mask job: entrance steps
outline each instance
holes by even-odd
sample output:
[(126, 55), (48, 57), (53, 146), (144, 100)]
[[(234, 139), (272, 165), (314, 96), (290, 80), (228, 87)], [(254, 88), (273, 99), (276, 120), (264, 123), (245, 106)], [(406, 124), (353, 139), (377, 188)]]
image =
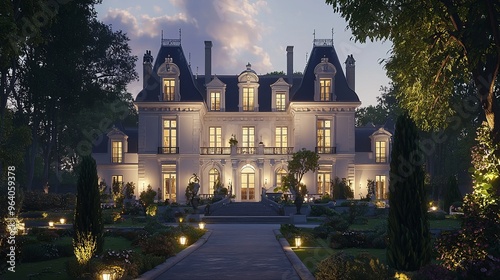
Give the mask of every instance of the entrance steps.
[(269, 206), (261, 202), (232, 202), (216, 210), (209, 216), (204, 216), (203, 221), (207, 223), (290, 223), (290, 217), (284, 216), (279, 216), (275, 210)]

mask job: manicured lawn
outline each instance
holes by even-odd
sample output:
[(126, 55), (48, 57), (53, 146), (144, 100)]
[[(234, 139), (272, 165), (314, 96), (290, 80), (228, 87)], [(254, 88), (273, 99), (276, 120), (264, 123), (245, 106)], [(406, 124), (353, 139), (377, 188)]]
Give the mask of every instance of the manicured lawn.
[[(461, 224), (461, 220), (457, 219), (447, 219), (440, 220), (429, 220), (431, 230), (432, 229), (456, 229), (460, 228)], [(372, 230), (376, 228), (374, 227), (380, 226), (387, 222), (387, 218), (369, 218), (367, 224), (352, 224), (349, 228), (350, 230), (363, 231)]]

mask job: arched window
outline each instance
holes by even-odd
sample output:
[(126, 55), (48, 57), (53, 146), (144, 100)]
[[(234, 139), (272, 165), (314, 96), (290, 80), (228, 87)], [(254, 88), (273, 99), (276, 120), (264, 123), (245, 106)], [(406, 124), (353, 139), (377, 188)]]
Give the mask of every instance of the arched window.
[(209, 194), (214, 194), (215, 189), (214, 188), (214, 187), (218, 180), (220, 180), (220, 172), (215, 168), (213, 168), (209, 170)]

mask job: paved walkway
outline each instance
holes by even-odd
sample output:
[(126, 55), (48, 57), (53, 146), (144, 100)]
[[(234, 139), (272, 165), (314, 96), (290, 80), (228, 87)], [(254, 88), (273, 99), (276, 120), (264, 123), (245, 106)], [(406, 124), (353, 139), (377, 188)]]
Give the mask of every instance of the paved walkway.
[(275, 224), (207, 224), (207, 228), (211, 233), (206, 243), (200, 246), (193, 252), (186, 256), (176, 256), (184, 259), (172, 266), (157, 270), (154, 280), (166, 279), (181, 280), (188, 279), (206, 279), (210, 280), (239, 279), (278, 280), (282, 279), (299, 280), (300, 278), (285, 253), (281, 244), (276, 238), (273, 230), (280, 227)]

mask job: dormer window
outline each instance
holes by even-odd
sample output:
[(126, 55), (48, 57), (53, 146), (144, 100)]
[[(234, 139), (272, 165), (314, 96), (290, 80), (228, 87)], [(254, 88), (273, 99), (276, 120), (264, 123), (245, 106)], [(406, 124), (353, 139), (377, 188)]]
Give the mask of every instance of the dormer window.
[(246, 66), (246, 70), (241, 73), (238, 78), (239, 96), (239, 111), (243, 111), (248, 112), (258, 111), (259, 106), (258, 101), (258, 95), (259, 79), (255, 71), (251, 69), (251, 65), (249, 62)]
[(164, 78), (163, 81), (163, 100), (166, 101), (174, 101), (175, 99), (175, 79), (171, 78)]
[(334, 90), (335, 76), (337, 71), (334, 65), (328, 61), (328, 57), (324, 57), (319, 64), (315, 67), (314, 72), (316, 78), (315, 83), (315, 88), (314, 101), (320, 101), (327, 102), (336, 100), (336, 96)]
[(220, 92), (216, 91), (210, 93), (210, 110), (213, 111), (220, 111), (221, 106), (221, 96)]
[(382, 127), (374, 132), (370, 137), (372, 144), (372, 152), (373, 154), (371, 158), (375, 157), (375, 163), (388, 163), (388, 156), (390, 153), (390, 143), (392, 134), (386, 130)]
[(331, 101), (331, 79), (329, 78), (321, 78), (320, 81), (320, 101)]
[(112, 163), (122, 163), (123, 161), (123, 157), (122, 159), (123, 152), (122, 141), (112, 141)]
[(159, 66), (157, 73), (161, 79), (162, 83), (162, 88), (161, 101), (180, 101), (180, 87), (179, 89), (180, 82), (179, 78), (180, 76), (180, 72), (179, 68), (173, 61), (172, 57), (166, 57), (164, 63)]
[(376, 141), (375, 144), (375, 161), (378, 163), (385, 163), (387, 162), (386, 153), (386, 142), (384, 141)]
[(214, 76), (213, 80), (211, 81), (206, 85), (207, 89), (208, 104), (207, 105), (210, 111), (225, 111), (225, 98), (226, 84), (225, 84), (220, 80), (219, 80), (217, 76)]
[(289, 90), (291, 86), (291, 85), (286, 82), (283, 78), (279, 78), (277, 81), (270, 86), (272, 90), (272, 110), (275, 111), (286, 111), (288, 102)]
[(243, 90), (243, 111), (254, 111), (254, 88), (248, 87), (244, 87)]

